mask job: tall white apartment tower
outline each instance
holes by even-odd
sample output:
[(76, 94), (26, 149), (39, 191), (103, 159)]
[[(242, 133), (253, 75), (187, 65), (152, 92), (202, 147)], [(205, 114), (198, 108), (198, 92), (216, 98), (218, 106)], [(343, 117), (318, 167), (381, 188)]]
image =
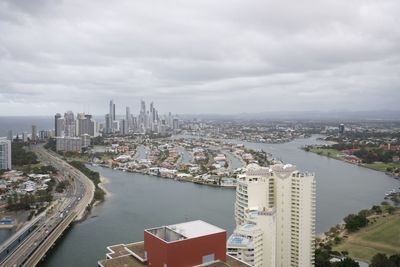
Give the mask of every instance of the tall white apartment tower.
[(277, 221), (277, 235), (276, 258), (276, 266), (282, 267), (287, 266), (297, 266), (301, 267), (314, 266), (315, 220), (315, 175), (310, 173), (301, 173), (292, 165), (274, 165), (271, 168), (275, 177), (275, 182)]
[(132, 120), (130, 111), (130, 107), (126, 107), (126, 111), (125, 118), (126, 123), (127, 133), (132, 129)]
[(0, 170), (4, 169), (7, 170), (11, 170), (12, 166), (11, 157), (11, 141), (4, 138), (0, 138)]
[(235, 216), (237, 228), (228, 240), (228, 253), (254, 266), (267, 267), (307, 267), (314, 266), (315, 211), (315, 174), (299, 172), (295, 166), (289, 164), (285, 165), (279, 164), (268, 167), (261, 167), (251, 163), (247, 168), (246, 174), (239, 177), (236, 193)]

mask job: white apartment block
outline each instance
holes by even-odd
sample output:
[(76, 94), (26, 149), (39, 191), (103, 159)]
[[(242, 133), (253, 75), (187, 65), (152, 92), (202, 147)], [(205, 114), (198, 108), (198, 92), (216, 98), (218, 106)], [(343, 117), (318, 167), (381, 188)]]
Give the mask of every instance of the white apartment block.
[(228, 253), (254, 266), (273, 267), (307, 267), (314, 266), (315, 209), (315, 178), (314, 174), (299, 172), (295, 166), (278, 164), (270, 167), (261, 167), (251, 163), (247, 168), (246, 174), (238, 178), (238, 183), (236, 192), (235, 215), (237, 228), (228, 240)]
[(66, 136), (64, 137), (57, 137), (56, 140), (56, 149), (57, 151), (74, 152), (81, 152), (82, 144), (82, 139), (79, 137), (70, 137)]
[(1, 169), (8, 170), (6, 169), (10, 170), (12, 169), (11, 150), (11, 141), (4, 138), (0, 138), (0, 171)]

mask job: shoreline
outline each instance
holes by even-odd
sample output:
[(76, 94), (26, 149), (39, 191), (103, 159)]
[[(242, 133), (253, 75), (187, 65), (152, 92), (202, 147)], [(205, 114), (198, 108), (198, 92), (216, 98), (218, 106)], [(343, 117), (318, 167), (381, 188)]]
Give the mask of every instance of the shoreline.
[(100, 181), (102, 182), (98, 183), (98, 187), (105, 193), (105, 197), (107, 198), (112, 196), (112, 193), (107, 190), (105, 186), (106, 184), (110, 183), (110, 182), (109, 178), (106, 177), (102, 175), (100, 175)]
[(105, 202), (108, 198), (112, 196), (112, 195), (105, 187), (105, 185), (109, 183), (109, 179), (101, 175), (100, 176), (100, 183), (97, 184), (97, 187), (101, 189), (104, 193), (104, 200), (100, 201), (98, 200), (93, 202), (93, 207), (99, 206), (101, 204)]
[[(236, 189), (236, 186), (223, 186), (218, 184), (204, 183), (199, 181), (195, 181), (191, 179), (180, 178), (176, 177), (172, 178), (164, 176), (160, 176), (147, 173), (148, 172), (137, 170), (136, 171), (130, 170), (124, 170), (103, 165), (99, 164), (98, 167), (106, 168), (115, 171), (120, 171), (130, 173), (136, 173), (144, 175), (151, 177), (154, 177), (159, 178), (172, 180), (180, 182), (187, 182), (200, 185), (215, 187), (232, 189)], [(99, 182), (98, 186), (101, 190), (102, 189), (106, 194), (109, 193), (111, 197), (111, 194), (100, 184), (104, 184)], [(107, 180), (106, 184), (107, 183), (109, 182), (108, 178), (103, 177)]]
[(382, 170), (377, 169), (367, 165), (360, 163), (354, 163), (337, 157), (325, 155), (326, 154), (320, 154), (316, 152), (310, 150), (308, 151), (303, 148), (300, 148), (304, 151), (320, 156), (327, 158), (332, 159), (343, 162), (348, 163), (348, 164), (364, 168), (382, 173), (386, 174), (386, 175), (398, 180), (400, 179), (400, 176), (396, 176), (392, 174)]

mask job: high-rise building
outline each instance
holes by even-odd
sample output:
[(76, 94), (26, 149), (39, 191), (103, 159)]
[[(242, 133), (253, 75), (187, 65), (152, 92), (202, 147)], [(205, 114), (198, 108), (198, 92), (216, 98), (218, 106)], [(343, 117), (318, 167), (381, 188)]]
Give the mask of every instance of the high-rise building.
[(138, 121), (137, 117), (136, 117), (132, 115), (131, 116), (132, 124), (132, 128), (133, 130), (137, 130), (138, 128)]
[(139, 115), (139, 130), (144, 133), (146, 132), (147, 128), (147, 122), (146, 109), (146, 105), (144, 101), (142, 99), (141, 103), (141, 107)]
[(12, 150), (11, 145), (11, 141), (4, 138), (0, 138), (0, 170), (11, 170), (12, 166), (12, 161), (11, 156)]
[(173, 120), (173, 124), (172, 128), (175, 130), (179, 129), (179, 119), (178, 118), (174, 118)]
[(235, 215), (237, 226), (235, 231), (228, 240), (228, 253), (255, 266), (272, 267), (276, 266), (283, 267), (289, 266), (304, 267), (314, 266), (315, 211), (315, 174), (299, 172), (295, 166), (278, 164), (270, 167), (261, 167), (251, 163), (247, 168), (246, 174), (239, 178), (236, 192)]
[(146, 111), (146, 106), (145, 101), (142, 100), (141, 102), (141, 106), (140, 113), (142, 114), (143, 112), (143, 115)]
[(80, 137), (85, 134), (87, 134), (92, 137), (95, 136), (95, 123), (96, 122), (92, 121), (92, 115), (82, 113), (78, 115), (77, 126), (78, 124), (77, 130), (78, 128), (78, 136)]
[(38, 136), (40, 140), (44, 140), (48, 138), (52, 135), (52, 131), (50, 130), (42, 130), (38, 132), (40, 133), (39, 134)]
[(129, 107), (126, 107), (126, 111), (125, 118), (127, 126), (127, 132), (129, 132), (132, 128), (132, 118), (131, 114), (130, 109)]
[(339, 134), (343, 134), (345, 130), (345, 128), (344, 124), (340, 124), (338, 130), (339, 128)]
[(120, 122), (120, 134), (126, 135), (128, 134), (128, 130), (127, 121), (125, 119), (121, 119)]
[(61, 115), (60, 113), (56, 113), (55, 116), (55, 122), (54, 120), (55, 125), (54, 126), (55, 134), (56, 138), (57, 136), (61, 136), (61, 132), (58, 131), (61, 129), (58, 124), (59, 122), (60, 117), (61, 119)]
[(105, 117), (105, 125), (103, 130), (105, 130), (102, 132), (109, 133), (110, 133), (112, 125), (111, 123), (110, 125), (111, 121), (110, 118), (110, 114), (106, 114)]
[(13, 141), (13, 134), (12, 130), (9, 130), (7, 135), (7, 139), (11, 141), (12, 143)]
[(106, 133), (112, 133), (114, 132), (113, 125), (116, 117), (115, 112), (115, 105), (113, 101), (114, 100), (110, 100), (109, 106), (109, 110), (108, 117), (106, 114)]
[(115, 105), (113, 101), (114, 100), (110, 100), (109, 109), (110, 119), (114, 121), (115, 119)]
[(61, 137), (65, 135), (65, 119), (63, 118), (58, 118), (57, 121), (57, 127), (56, 131), (58, 133), (54, 136), (58, 137)]
[(34, 142), (38, 141), (37, 140), (37, 129), (36, 125), (32, 125), (31, 141)]
[(120, 130), (120, 121), (113, 121), (112, 127), (112, 131), (113, 133), (121, 131)]
[(112, 118), (114, 122), (115, 120), (115, 104), (113, 104), (113, 109)]
[(172, 128), (173, 126), (173, 119), (172, 114), (170, 111), (168, 115), (168, 121), (167, 119), (168, 125), (167, 123), (168, 127)]
[(74, 113), (71, 111), (67, 111), (64, 115), (64, 121), (65, 125), (64, 126), (64, 134), (65, 136), (74, 137), (76, 136), (76, 123)]

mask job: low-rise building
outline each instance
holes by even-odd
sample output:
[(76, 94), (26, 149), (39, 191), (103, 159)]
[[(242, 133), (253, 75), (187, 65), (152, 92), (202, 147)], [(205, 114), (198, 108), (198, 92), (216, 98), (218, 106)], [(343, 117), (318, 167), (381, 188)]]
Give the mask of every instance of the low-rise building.
[(248, 267), (249, 265), (226, 254), (226, 231), (220, 228), (203, 221), (194, 221), (144, 230), (144, 241), (125, 245), (121, 244), (108, 247), (110, 253), (106, 254), (106, 259), (98, 261), (98, 267), (108, 267), (119, 266), (129, 267), (144, 266), (161, 267), (206, 266), (211, 266), (215, 267), (219, 266)]

